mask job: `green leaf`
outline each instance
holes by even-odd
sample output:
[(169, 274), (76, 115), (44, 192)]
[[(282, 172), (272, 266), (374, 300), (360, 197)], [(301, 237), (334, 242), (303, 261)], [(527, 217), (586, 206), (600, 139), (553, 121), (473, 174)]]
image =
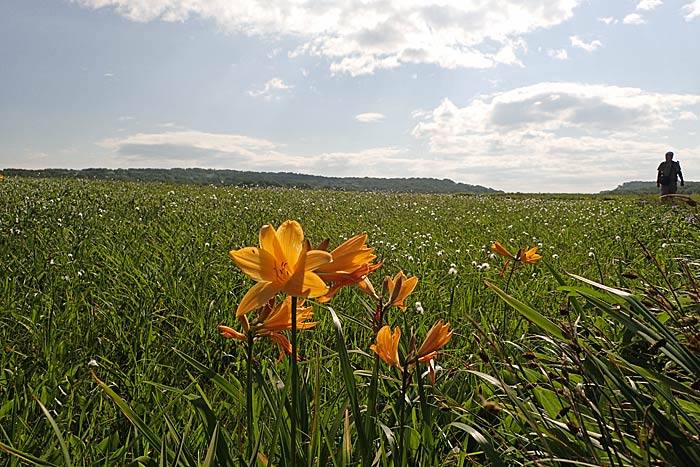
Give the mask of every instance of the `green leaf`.
[(72, 467), (72, 463), (70, 455), (67, 446), (56, 422), (42, 402), (38, 398), (34, 397), (34, 399), (38, 404), (45, 415), (49, 421), (58, 439), (66, 466), (68, 467)]
[[(358, 439), (362, 453), (369, 453), (370, 449), (365, 434), (363, 427), (356, 386), (354, 376), (347, 349), (345, 346), (345, 338), (342, 329), (342, 325), (337, 315), (333, 309), (329, 307), (336, 333), (336, 341), (343, 379), (345, 384), (345, 389), (350, 399), (351, 408), (355, 422), (355, 426), (358, 432)], [(365, 459), (369, 457), (365, 455)]]
[(492, 464), (496, 467), (505, 467), (505, 464), (501, 458), (491, 445), (486, 437), (480, 432), (474, 428), (462, 422), (452, 422), (447, 426), (452, 426), (468, 433), (479, 445), (487, 455)]
[(529, 306), (519, 301), (506, 293), (495, 285), (488, 281), (484, 281), (486, 285), (490, 288), (503, 300), (517, 311), (525, 318), (542, 329), (544, 331), (557, 338), (568, 341), (561, 329), (548, 319), (538, 312)]

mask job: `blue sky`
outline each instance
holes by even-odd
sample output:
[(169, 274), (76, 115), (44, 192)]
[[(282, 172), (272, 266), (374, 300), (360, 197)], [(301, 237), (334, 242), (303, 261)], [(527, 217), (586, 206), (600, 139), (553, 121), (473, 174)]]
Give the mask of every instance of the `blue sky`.
[(331, 176), (436, 177), (516, 192), (597, 192), (630, 180), (652, 180), (665, 151), (674, 150), (688, 180), (698, 179), (700, 161), (700, 0), (383, 0), (1, 0), (0, 9), (0, 167), (202, 167), (279, 172), (284, 171)]

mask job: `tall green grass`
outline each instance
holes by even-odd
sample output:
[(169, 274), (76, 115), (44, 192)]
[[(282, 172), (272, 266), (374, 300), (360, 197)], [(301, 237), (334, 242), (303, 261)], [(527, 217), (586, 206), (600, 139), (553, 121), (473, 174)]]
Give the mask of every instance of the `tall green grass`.
[[(7, 465), (498, 465), (699, 465), (699, 447), (698, 233), (694, 207), (634, 198), (411, 195), (201, 187), (7, 178), (0, 182), (0, 344), (0, 460)], [(252, 401), (246, 394), (246, 345), (220, 338), (217, 323), (233, 323), (236, 306), (252, 283), (232, 263), (227, 251), (257, 244), (257, 232), (264, 223), (278, 224), (287, 219), (297, 219), (314, 244), (328, 237), (334, 246), (354, 234), (366, 231), (384, 267), (371, 276), (376, 287), (400, 270), (420, 280), (404, 311), (391, 310), (386, 322), (403, 330), (402, 357), (410, 354), (410, 335), (419, 343), (439, 317), (451, 323), (456, 335), (438, 356), (437, 382), (433, 387), (422, 364), (410, 380), (373, 356), (375, 302), (353, 289), (343, 289), (329, 305), (316, 305), (317, 327), (299, 334), (298, 379), (293, 381), (289, 358), (277, 364), (278, 351), (271, 342), (255, 342)], [(499, 277), (504, 258), (491, 256), (493, 240), (512, 248), (539, 246), (542, 262), (515, 270), (505, 293), (507, 277)], [(292, 390), (298, 398), (295, 411), (291, 407)], [(246, 414), (252, 410), (252, 432)]]

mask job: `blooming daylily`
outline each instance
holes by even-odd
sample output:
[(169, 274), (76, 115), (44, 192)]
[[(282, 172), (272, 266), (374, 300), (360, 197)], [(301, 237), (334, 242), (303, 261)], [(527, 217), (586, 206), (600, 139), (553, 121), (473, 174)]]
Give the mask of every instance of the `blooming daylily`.
[(535, 264), (543, 257), (537, 253), (538, 247), (534, 247), (530, 249), (525, 249), (520, 252), (520, 261), (526, 264)]
[(248, 247), (230, 252), (230, 255), (243, 272), (257, 282), (244, 296), (237, 309), (236, 316), (240, 316), (262, 306), (278, 293), (283, 292), (290, 296), (307, 297), (313, 298), (325, 295), (328, 291), (328, 285), (313, 271), (323, 265), (331, 262), (332, 258), (330, 253), (311, 249), (310, 244), (304, 241), (304, 234), (301, 226), (297, 221), (287, 220), (276, 230), (270, 225), (263, 226), (259, 234), (260, 248)]
[(496, 241), (491, 246), (492, 251), (498, 254), (509, 258), (513, 260), (522, 262), (526, 264), (536, 264), (542, 256), (537, 253), (538, 247), (519, 249), (515, 255), (511, 254), (503, 245)]
[(346, 241), (331, 252), (332, 261), (321, 266), (314, 271), (321, 279), (328, 283), (333, 283), (327, 294), (318, 300), (325, 303), (330, 300), (341, 287), (352, 285), (356, 285), (365, 293), (376, 298), (376, 294), (368, 278), (368, 274), (380, 268), (383, 263), (373, 264), (377, 256), (373, 253), (374, 249), (366, 246), (367, 234), (358, 234)]
[(430, 330), (422, 344), (418, 350), (416, 355), (419, 362), (427, 363), (432, 383), (434, 385), (436, 381), (434, 360), (437, 356), (437, 351), (446, 345), (451, 339), (453, 331), (449, 330), (450, 323), (445, 323), (441, 318)]
[(385, 284), (389, 294), (390, 300), (387, 306), (397, 306), (404, 312), (406, 308), (404, 301), (417, 285), (418, 279), (417, 277), (407, 278), (402, 271), (398, 272), (393, 279), (389, 277), (385, 277)]
[(528, 248), (522, 248), (514, 255), (509, 252), (503, 245), (496, 241), (491, 246), (492, 251), (508, 258), (501, 271), (501, 276), (503, 276), (507, 267), (511, 260), (524, 263), (525, 264), (535, 264), (543, 257), (537, 253), (538, 247)]
[(400, 370), (402, 370), (399, 359), (398, 350), (398, 346), (401, 334), (400, 328), (396, 327), (392, 336), (392, 334), (390, 326), (386, 325), (380, 329), (376, 337), (376, 345), (372, 344), (370, 347), (383, 361), (390, 365), (394, 366)]
[(500, 255), (511, 258), (515, 259), (515, 256), (510, 253), (500, 242), (496, 241), (491, 245), (491, 250)]
[[(241, 332), (220, 323), (218, 327), (223, 337), (246, 341), (250, 332), (255, 337), (268, 337), (276, 343), (281, 349), (280, 361), (286, 351), (289, 355), (292, 350), (291, 344), (285, 335), (280, 331), (291, 330), (291, 309), (292, 296), (287, 296), (283, 302), (275, 303), (272, 299), (262, 308), (260, 313), (250, 324), (245, 314), (238, 318), (245, 332)], [(317, 322), (309, 321), (313, 318), (312, 306), (304, 307), (304, 301), (300, 300), (297, 306), (297, 329), (307, 329), (317, 326)]]

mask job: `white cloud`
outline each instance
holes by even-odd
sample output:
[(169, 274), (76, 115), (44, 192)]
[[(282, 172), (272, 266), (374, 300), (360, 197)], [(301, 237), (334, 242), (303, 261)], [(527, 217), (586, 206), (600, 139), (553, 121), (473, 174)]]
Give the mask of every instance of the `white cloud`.
[(697, 114), (687, 111), (682, 111), (679, 115), (679, 120), (690, 121), (696, 121), (700, 119)]
[(279, 93), (282, 92), (289, 91), (295, 86), (286, 84), (279, 78), (273, 78), (268, 81), (260, 88), (253, 90), (249, 91), (249, 95), (253, 97), (258, 97), (262, 98), (266, 100), (270, 100), (274, 98), (279, 98)]
[(624, 25), (625, 24), (634, 25), (638, 25), (645, 24), (646, 22), (642, 16), (636, 13), (632, 13), (627, 15), (626, 15), (623, 20)]
[(592, 52), (602, 46), (602, 42), (599, 40), (594, 40), (590, 42), (586, 42), (581, 39), (577, 36), (570, 36), (570, 41), (572, 46), (575, 47), (580, 48), (588, 52)]
[(608, 25), (613, 24), (617, 24), (618, 22), (618, 20), (612, 17), (599, 17), (598, 20), (599, 21), (604, 23)]
[(551, 57), (561, 60), (567, 60), (568, 58), (568, 53), (566, 49), (551, 49), (547, 51), (547, 54)]
[(700, 0), (695, 0), (694, 2), (684, 5), (682, 8), (686, 21), (690, 21), (696, 18), (700, 17)]
[[(428, 176), (422, 169), (428, 165), (425, 160), (411, 158), (405, 151), (395, 147), (380, 147), (350, 152), (334, 151), (300, 155), (285, 151), (284, 146), (267, 140), (239, 135), (210, 133), (191, 130), (183, 131), (145, 134), (141, 133), (118, 138), (110, 138), (97, 143), (102, 147), (112, 151), (112, 159), (115, 164), (124, 166), (164, 168), (179, 167), (199, 167), (278, 172), (290, 171), (300, 173), (328, 176), (364, 176), (387, 177)], [(387, 172), (387, 166), (394, 168), (392, 173)]]
[(357, 121), (365, 123), (380, 122), (385, 119), (385, 115), (380, 113), (369, 112), (371, 113), (364, 113), (356, 115), (355, 118)]
[(422, 120), (412, 129), (414, 137), (427, 143), (430, 153), (455, 160), (452, 170), (456, 173), (469, 173), (479, 184), (488, 184), (489, 178), (497, 177), (504, 188), (516, 185), (527, 191), (547, 191), (578, 183), (589, 191), (605, 189), (625, 180), (650, 179), (653, 175), (654, 162), (664, 150), (663, 140), (672, 132), (674, 123), (686, 112), (700, 111), (700, 95), (663, 94), (647, 92), (640, 89), (613, 86), (555, 82), (538, 84), (475, 98), (463, 108), (446, 99), (432, 111), (414, 114)]
[(652, 10), (663, 4), (663, 0), (640, 0), (636, 7), (637, 10)]
[(242, 0), (234, 2), (215, 0), (71, 0), (83, 6), (96, 9), (109, 8), (133, 21), (185, 21), (191, 18), (211, 19), (229, 32), (251, 35), (285, 36), (300, 39), (303, 44), (290, 55), (309, 54), (331, 58), (331, 71), (356, 75), (384, 68), (393, 68), (409, 63), (433, 64), (445, 68), (489, 68), (499, 64), (518, 65), (517, 53), (525, 48), (524, 36), (534, 31), (554, 27), (572, 18), (574, 11), (584, 0), (499, 0), (498, 9), (490, 2), (466, 2), (462, 0), (408, 0), (393, 2), (382, 0), (329, 0), (325, 1), (307, 0)]
[(169, 148), (173, 149), (172, 154), (176, 154), (178, 148), (189, 148), (206, 151), (215, 154), (237, 154), (244, 158), (254, 157), (261, 154), (272, 154), (280, 148), (278, 144), (262, 139), (238, 135), (208, 133), (189, 130), (184, 131), (172, 131), (160, 133), (139, 133), (120, 138), (111, 138), (100, 141), (99, 146), (117, 151), (124, 155), (138, 154), (138, 148), (164, 148), (165, 152)]

